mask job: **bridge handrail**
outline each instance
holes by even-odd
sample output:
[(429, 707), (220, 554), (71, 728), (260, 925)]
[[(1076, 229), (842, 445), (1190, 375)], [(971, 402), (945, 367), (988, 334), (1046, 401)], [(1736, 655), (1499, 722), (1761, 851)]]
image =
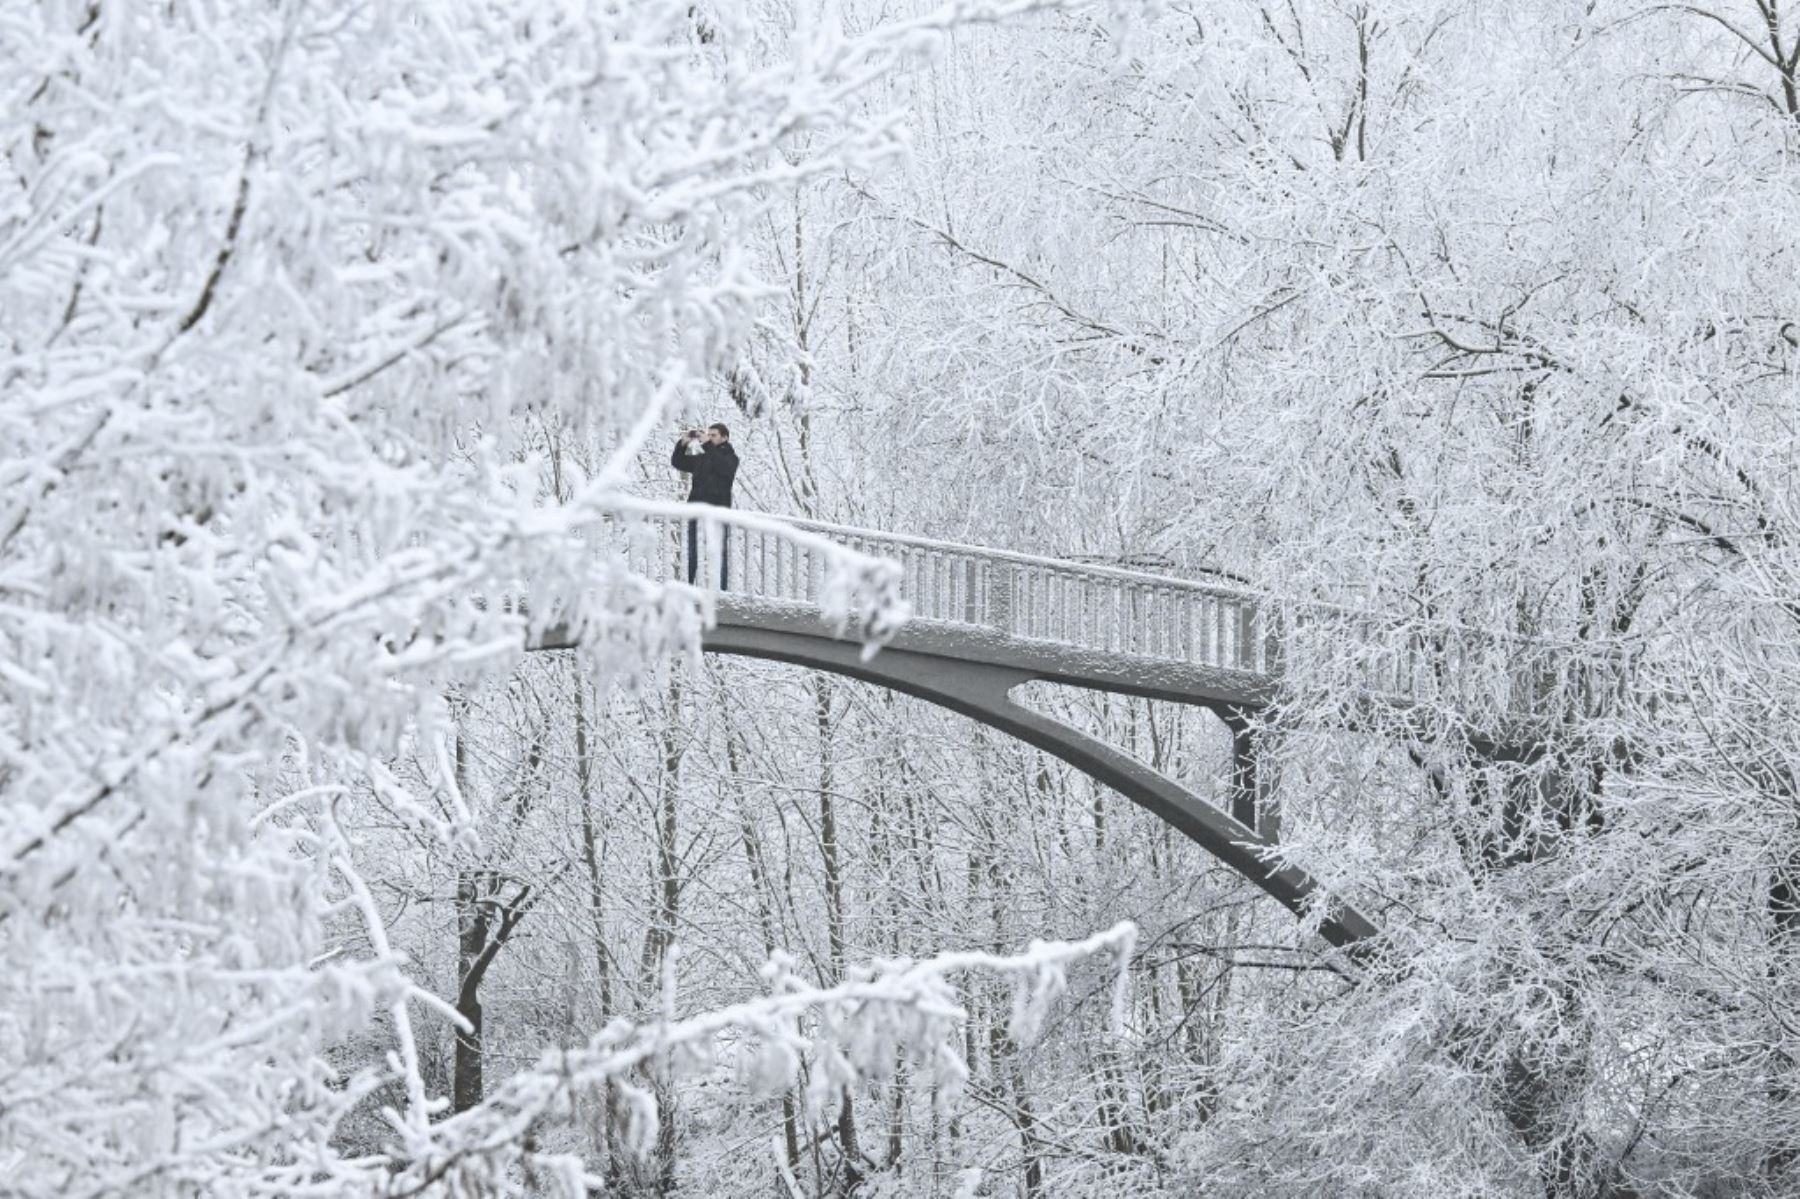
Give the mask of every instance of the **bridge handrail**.
[[(730, 592), (751, 600), (810, 604), (822, 599), (825, 580), (817, 551), (788, 541), (772, 523), (858, 552), (898, 560), (905, 574), (900, 588), (916, 619), (946, 622), (1011, 637), (1056, 643), (1075, 650), (1194, 661), (1220, 669), (1265, 674), (1275, 670), (1278, 655), (1260, 615), (1266, 604), (1258, 593), (1236, 586), (1185, 579), (791, 517), (774, 518), (761, 514), (751, 523), (703, 512), (698, 514), (706, 580), (725, 564)], [(672, 536), (664, 544), (674, 552), (661, 562), (644, 562), (648, 571), (680, 571), (683, 516), (661, 517)]]
[(814, 519), (781, 515), (772, 517), (794, 527), (828, 536), (899, 545), (922, 550), (945, 552), (1040, 569), (1047, 569), (1113, 579), (1122, 582), (1195, 591), (1243, 602), (1262, 603), (1271, 599), (1265, 593), (1241, 585), (1200, 580), (1032, 554), (1009, 550), (837, 524)]

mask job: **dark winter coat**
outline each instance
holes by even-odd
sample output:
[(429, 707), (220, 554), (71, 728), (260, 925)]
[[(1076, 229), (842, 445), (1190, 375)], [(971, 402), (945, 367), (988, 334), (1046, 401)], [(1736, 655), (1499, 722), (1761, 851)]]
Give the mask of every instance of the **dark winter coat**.
[(672, 458), (673, 468), (693, 475), (688, 501), (732, 507), (732, 486), (739, 460), (734, 449), (728, 442), (707, 446), (699, 454), (689, 453), (686, 441), (677, 441)]

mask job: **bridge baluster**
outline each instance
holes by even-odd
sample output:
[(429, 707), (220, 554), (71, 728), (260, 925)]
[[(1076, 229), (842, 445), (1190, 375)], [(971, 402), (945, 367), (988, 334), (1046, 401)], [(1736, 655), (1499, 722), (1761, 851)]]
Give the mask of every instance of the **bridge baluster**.
[(1041, 567), (1034, 566), (1025, 573), (1029, 576), (1030, 600), (1030, 635), (1039, 639), (1051, 639), (1054, 635), (1051, 619), (1052, 576)]
[(1179, 601), (1178, 593), (1168, 588), (1159, 588), (1156, 597), (1156, 634), (1159, 651), (1163, 656), (1173, 656), (1175, 652), (1174, 637), (1173, 612)]
[(1072, 644), (1085, 645), (1086, 639), (1082, 616), (1082, 596), (1079, 576), (1067, 571), (1060, 571), (1056, 577), (1056, 606), (1057, 612), (1056, 635), (1058, 639)]
[(1170, 620), (1170, 613), (1175, 601), (1175, 594), (1167, 588), (1158, 586), (1153, 593), (1153, 652), (1165, 656), (1171, 656), (1173, 651), (1172, 638), (1173, 629)]
[(1142, 631), (1141, 608), (1141, 588), (1134, 584), (1120, 584), (1120, 628), (1122, 652), (1135, 653), (1139, 649), (1138, 640)]
[(1133, 652), (1148, 654), (1154, 653), (1154, 620), (1155, 602), (1154, 589), (1144, 585), (1134, 585), (1133, 612), (1131, 619), (1133, 635)]
[(1169, 639), (1166, 632), (1168, 610), (1170, 605), (1168, 594), (1163, 587), (1159, 586), (1151, 590), (1150, 601), (1151, 608), (1150, 617), (1150, 647), (1153, 654), (1167, 654)]

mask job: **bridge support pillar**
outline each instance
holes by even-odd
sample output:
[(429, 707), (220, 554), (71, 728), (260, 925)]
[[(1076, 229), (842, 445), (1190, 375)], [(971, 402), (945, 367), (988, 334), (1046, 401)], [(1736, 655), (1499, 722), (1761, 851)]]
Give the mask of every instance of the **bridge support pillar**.
[(1278, 840), (1279, 831), (1278, 811), (1274, 803), (1274, 762), (1265, 760), (1267, 734), (1257, 731), (1241, 714), (1224, 718), (1232, 737), (1231, 811), (1234, 819), (1272, 841)]

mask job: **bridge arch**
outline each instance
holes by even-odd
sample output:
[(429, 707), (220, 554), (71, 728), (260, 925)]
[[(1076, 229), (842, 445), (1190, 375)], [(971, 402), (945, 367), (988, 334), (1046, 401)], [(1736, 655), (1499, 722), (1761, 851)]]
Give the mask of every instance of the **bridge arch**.
[(864, 661), (859, 644), (790, 632), (721, 624), (704, 637), (706, 651), (785, 662), (877, 684), (936, 704), (987, 725), (1057, 757), (1166, 822), (1300, 916), (1322, 902), (1328, 909), (1319, 931), (1333, 946), (1346, 947), (1373, 936), (1377, 930), (1365, 917), (1325, 894), (1315, 880), (1296, 868), (1275, 864), (1276, 843), (1161, 773), (1087, 733), (1014, 702), (1012, 688), (1041, 677), (1035, 672), (986, 663), (946, 659), (890, 647)]
[[(789, 663), (881, 686), (942, 706), (1053, 755), (1169, 824), (1299, 916), (1325, 905), (1319, 933), (1332, 945), (1347, 948), (1374, 936), (1378, 930), (1369, 920), (1330, 895), (1304, 871), (1277, 863), (1275, 839), (1253, 826), (1254, 816), (1239, 820), (1167, 776), (1093, 736), (1013, 701), (1012, 690), (1036, 679), (1128, 693), (1210, 708), (1241, 728), (1249, 696), (1212, 686), (1111, 679), (1112, 670), (1050, 669), (956, 653), (935, 652), (943, 631), (917, 627), (902, 633), (902, 642), (865, 658), (861, 641), (833, 635), (813, 614), (780, 613), (741, 604), (720, 603), (720, 620), (703, 635), (702, 648), (707, 652)], [(574, 648), (573, 637), (551, 628), (531, 648), (544, 650)], [(1254, 761), (1239, 749), (1239, 773), (1253, 775)]]

